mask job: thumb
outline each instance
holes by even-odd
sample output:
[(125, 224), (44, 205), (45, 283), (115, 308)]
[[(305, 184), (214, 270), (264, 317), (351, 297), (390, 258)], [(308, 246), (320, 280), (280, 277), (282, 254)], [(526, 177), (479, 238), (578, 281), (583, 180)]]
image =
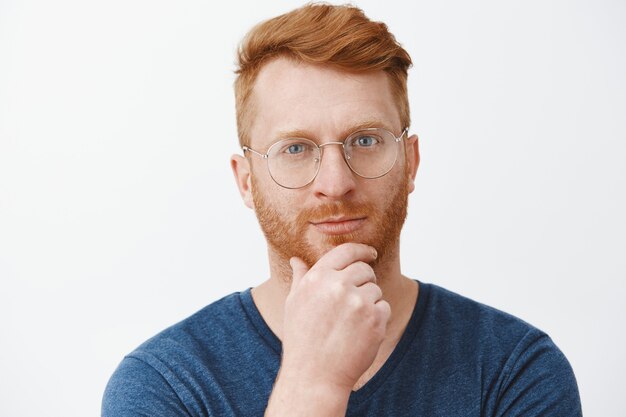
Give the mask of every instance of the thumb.
[(293, 257), (289, 260), (292, 270), (292, 286), (297, 285), (303, 276), (307, 273), (309, 269), (306, 263), (301, 259), (297, 257)]

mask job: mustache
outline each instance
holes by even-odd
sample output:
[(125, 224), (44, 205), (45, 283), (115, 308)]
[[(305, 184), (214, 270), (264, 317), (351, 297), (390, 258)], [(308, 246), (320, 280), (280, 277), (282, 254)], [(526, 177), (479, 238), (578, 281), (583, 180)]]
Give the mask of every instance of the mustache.
[(305, 224), (311, 222), (319, 222), (332, 217), (369, 217), (375, 210), (373, 204), (363, 203), (359, 203), (344, 201), (335, 201), (337, 202), (327, 203), (315, 207), (302, 209), (297, 217), (298, 224)]

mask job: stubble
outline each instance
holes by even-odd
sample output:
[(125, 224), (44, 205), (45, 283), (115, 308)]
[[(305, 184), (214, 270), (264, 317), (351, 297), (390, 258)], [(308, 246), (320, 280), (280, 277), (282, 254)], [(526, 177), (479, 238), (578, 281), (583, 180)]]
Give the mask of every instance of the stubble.
[[(304, 208), (299, 212), (294, 220), (289, 220), (260, 191), (252, 176), (252, 194), (258, 221), (269, 245), (284, 262), (295, 256), (300, 258), (311, 268), (324, 254), (334, 247), (347, 242), (363, 243), (375, 247), (379, 256), (372, 266), (383, 261), (398, 245), (400, 233), (407, 215), (409, 178), (407, 171), (392, 196), (382, 196), (388, 203), (381, 212), (374, 203), (359, 203), (347, 200), (339, 200), (310, 208)], [(313, 227), (311, 223), (343, 216), (354, 218), (366, 217), (372, 228), (367, 234), (359, 229), (353, 233), (337, 235), (322, 235), (322, 243), (314, 245), (307, 240), (307, 229)]]

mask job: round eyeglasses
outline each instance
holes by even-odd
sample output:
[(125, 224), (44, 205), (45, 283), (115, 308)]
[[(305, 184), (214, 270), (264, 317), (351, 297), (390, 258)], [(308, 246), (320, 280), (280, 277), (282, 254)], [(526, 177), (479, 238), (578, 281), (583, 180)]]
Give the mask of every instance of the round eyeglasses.
[(318, 145), (312, 140), (301, 138), (291, 138), (280, 140), (272, 144), (265, 154), (257, 151), (247, 146), (242, 146), (243, 152), (250, 152), (266, 160), (270, 175), (277, 184), (285, 188), (294, 189), (303, 187), (311, 183), (319, 172), (324, 147), (330, 145), (342, 145), (344, 158), (351, 170), (358, 176), (369, 179), (379, 178), (388, 173), (394, 167), (400, 148), (400, 141), (409, 133), (406, 127), (398, 138), (388, 130), (380, 128), (368, 128), (360, 130), (351, 134), (342, 142), (329, 142)]

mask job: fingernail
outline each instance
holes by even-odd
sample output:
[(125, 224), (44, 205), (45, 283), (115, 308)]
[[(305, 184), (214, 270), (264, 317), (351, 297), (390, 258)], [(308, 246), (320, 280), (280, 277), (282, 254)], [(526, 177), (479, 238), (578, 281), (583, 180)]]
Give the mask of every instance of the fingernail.
[(378, 254), (375, 248), (372, 248), (372, 250), (374, 258), (377, 258)]

